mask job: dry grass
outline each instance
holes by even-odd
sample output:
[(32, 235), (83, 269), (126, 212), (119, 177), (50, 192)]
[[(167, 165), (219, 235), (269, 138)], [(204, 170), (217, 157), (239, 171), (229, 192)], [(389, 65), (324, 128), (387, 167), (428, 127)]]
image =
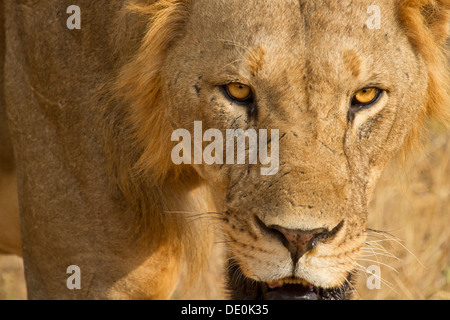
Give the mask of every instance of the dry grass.
[[(383, 279), (380, 290), (367, 290), (366, 277), (361, 272), (357, 288), (361, 299), (450, 299), (450, 133), (437, 135), (425, 149), (422, 155), (413, 155), (408, 164), (402, 165), (394, 163), (388, 168), (379, 183), (370, 209), (369, 228), (383, 231), (388, 233), (369, 233), (367, 250), (360, 262), (361, 266), (377, 265), (381, 266), (381, 275)], [(22, 266), (20, 258), (0, 256), (0, 299), (24, 299), (26, 295)]]
[(22, 259), (16, 256), (0, 256), (0, 300), (21, 300), (26, 299), (26, 292), (24, 276), (23, 272)]
[(360, 297), (364, 299), (450, 299), (450, 133), (435, 136), (421, 155), (413, 155), (410, 161), (403, 165), (394, 162), (387, 170), (379, 183), (370, 209), (369, 228), (388, 232), (384, 233), (369, 232), (368, 245), (363, 258), (371, 261), (359, 261), (362, 266), (379, 265), (381, 269), (382, 284), (380, 290), (367, 290), (366, 277), (361, 275), (358, 287)]

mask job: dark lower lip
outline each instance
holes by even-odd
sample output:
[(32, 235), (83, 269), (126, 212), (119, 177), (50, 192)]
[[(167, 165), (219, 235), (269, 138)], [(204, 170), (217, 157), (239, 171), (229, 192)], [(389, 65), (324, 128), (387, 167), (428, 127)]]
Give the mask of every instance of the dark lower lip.
[(350, 293), (352, 290), (351, 279), (351, 275), (349, 275), (345, 284), (341, 287), (329, 289), (325, 289), (312, 286), (297, 285), (293, 284), (284, 285), (281, 287), (270, 289), (266, 283), (262, 282), (258, 282), (248, 278), (244, 275), (237, 265), (237, 263), (231, 262), (229, 266), (228, 283), (228, 287), (230, 291), (231, 298), (237, 300), (345, 300), (350, 298)]

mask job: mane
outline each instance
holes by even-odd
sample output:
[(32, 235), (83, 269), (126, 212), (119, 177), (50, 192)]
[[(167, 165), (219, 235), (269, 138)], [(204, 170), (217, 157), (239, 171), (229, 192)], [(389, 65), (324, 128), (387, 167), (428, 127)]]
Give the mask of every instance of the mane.
[(413, 47), (422, 57), (428, 69), (428, 88), (425, 99), (424, 106), (415, 125), (410, 132), (405, 145), (407, 151), (412, 148), (418, 149), (421, 144), (422, 136), (429, 126), (430, 122), (438, 122), (446, 128), (450, 126), (450, 98), (449, 94), (450, 74), (446, 44), (448, 33), (448, 25), (450, 14), (450, 2), (447, 0), (399, 0), (398, 4), (399, 20)]
[(204, 267), (210, 252), (213, 234), (206, 218), (206, 213), (214, 209), (208, 190), (197, 174), (190, 167), (175, 166), (171, 160), (170, 140), (173, 129), (168, 121), (161, 92), (161, 69), (168, 51), (174, 41), (183, 34), (183, 26), (186, 21), (190, 0), (165, 0), (157, 1), (133, 0), (127, 1), (118, 20), (128, 23), (127, 30), (111, 36), (117, 47), (117, 61), (123, 62), (112, 82), (107, 85), (105, 89), (111, 96), (105, 104), (106, 132), (105, 152), (112, 183), (118, 189), (115, 193), (128, 213), (134, 215), (140, 237), (149, 247), (154, 248), (166, 245), (170, 248), (171, 258), (188, 259), (191, 276)]

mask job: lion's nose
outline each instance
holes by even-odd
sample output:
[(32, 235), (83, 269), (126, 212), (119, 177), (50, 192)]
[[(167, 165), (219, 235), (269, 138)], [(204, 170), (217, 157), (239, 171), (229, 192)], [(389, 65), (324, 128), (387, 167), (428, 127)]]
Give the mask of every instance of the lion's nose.
[(309, 230), (287, 229), (279, 226), (271, 226), (270, 228), (274, 230), (279, 232), (282, 236), (281, 240), (284, 246), (288, 249), (291, 254), (292, 259), (295, 263), (306, 253), (310, 251), (315, 248), (317, 244), (319, 239), (328, 233), (328, 230), (324, 228)]
[(330, 232), (325, 228), (320, 228), (312, 230), (290, 229), (275, 225), (267, 226), (258, 218), (256, 218), (257, 222), (261, 229), (279, 238), (283, 245), (288, 249), (291, 254), (292, 259), (295, 263), (306, 253), (315, 248), (320, 239), (328, 238), (339, 230), (343, 223), (340, 224)]

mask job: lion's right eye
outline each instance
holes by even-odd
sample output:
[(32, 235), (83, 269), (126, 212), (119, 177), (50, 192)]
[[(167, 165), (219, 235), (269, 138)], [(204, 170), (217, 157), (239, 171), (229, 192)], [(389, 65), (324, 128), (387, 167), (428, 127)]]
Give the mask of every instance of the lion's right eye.
[(352, 100), (352, 106), (354, 107), (363, 108), (367, 108), (371, 106), (377, 102), (381, 95), (383, 91), (380, 89), (372, 87), (368, 87), (370, 88), (365, 88), (356, 92)]
[(224, 90), (229, 99), (230, 99), (235, 102), (240, 103), (251, 103), (253, 100), (254, 95), (251, 87), (247, 85), (237, 82), (233, 82), (223, 86)]
[(386, 91), (375, 87), (367, 87), (356, 92), (352, 98), (348, 114), (348, 121), (351, 122), (354, 120), (356, 113), (360, 111), (360, 110), (372, 108), (381, 98)]

